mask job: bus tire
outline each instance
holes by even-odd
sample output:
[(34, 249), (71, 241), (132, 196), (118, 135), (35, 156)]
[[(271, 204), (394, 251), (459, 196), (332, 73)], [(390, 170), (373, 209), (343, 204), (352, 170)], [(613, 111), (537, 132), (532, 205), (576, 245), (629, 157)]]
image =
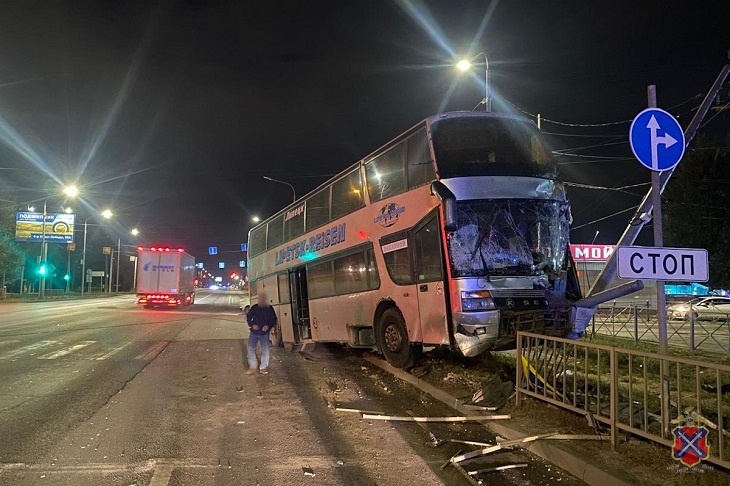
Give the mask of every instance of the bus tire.
[(269, 338), (272, 346), (275, 347), (283, 347), (283, 341), (281, 333), (281, 325), (278, 321), (271, 330), (269, 334)]
[(391, 308), (384, 311), (381, 317), (378, 329), (378, 341), (381, 345), (381, 350), (387, 361), (395, 367), (405, 369), (412, 367), (419, 355), (420, 347), (409, 342), (407, 331), (404, 320), (400, 312), (396, 308)]

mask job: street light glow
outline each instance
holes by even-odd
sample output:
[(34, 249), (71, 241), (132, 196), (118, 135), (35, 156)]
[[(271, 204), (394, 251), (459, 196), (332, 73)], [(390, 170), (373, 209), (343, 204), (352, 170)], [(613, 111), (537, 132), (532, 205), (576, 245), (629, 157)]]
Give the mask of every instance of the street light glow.
[(71, 185), (64, 188), (63, 191), (64, 194), (70, 197), (76, 197), (79, 193), (78, 189), (75, 185)]
[(66, 207), (65, 209), (64, 207), (64, 212), (67, 214), (71, 214), (73, 213), (73, 209), (70, 207)]
[(135, 228), (131, 230), (131, 234), (134, 236), (138, 236), (139, 234), (139, 230), (136, 228)]
[(107, 219), (110, 219), (113, 215), (112, 211), (109, 209), (105, 209), (100, 215)]
[(253, 222), (256, 223), (260, 222), (260, 218), (257, 216), (253, 216), (252, 219)]
[(468, 71), (471, 67), (472, 66), (471, 62), (465, 59), (461, 59), (456, 65), (457, 69), (463, 72)]

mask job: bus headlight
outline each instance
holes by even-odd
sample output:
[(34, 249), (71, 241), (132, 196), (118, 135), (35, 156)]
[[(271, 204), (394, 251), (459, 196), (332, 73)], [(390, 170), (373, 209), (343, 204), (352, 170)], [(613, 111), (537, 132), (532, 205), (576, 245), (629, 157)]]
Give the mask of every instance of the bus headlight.
[(476, 312), (496, 309), (490, 293), (490, 292), (486, 290), (480, 291), (461, 291), (461, 303), (462, 311), (467, 312)]

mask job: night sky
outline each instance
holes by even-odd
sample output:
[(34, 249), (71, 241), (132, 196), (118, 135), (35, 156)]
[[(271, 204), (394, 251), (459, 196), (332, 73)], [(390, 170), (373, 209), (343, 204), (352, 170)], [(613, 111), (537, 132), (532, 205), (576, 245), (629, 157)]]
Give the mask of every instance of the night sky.
[[(3, 3), (0, 25), (0, 191), (21, 205), (55, 194), (59, 184), (76, 183), (83, 193), (83, 203), (72, 202), (80, 221), (108, 206), (115, 212), (114, 225), (91, 230), (94, 251), (121, 235), (125, 243), (135, 244), (127, 230), (137, 226), (143, 234), (142, 243), (183, 246), (211, 267), (219, 260), (237, 264), (253, 215), (267, 217), (291, 200), (290, 189), (261, 179), (266, 175), (292, 183), (300, 196), (426, 117), (440, 111), (473, 109), (483, 96), (483, 72), (459, 75), (453, 66), (462, 53), (485, 51), (489, 56), (496, 111), (521, 110), (571, 124), (597, 124), (628, 120), (646, 106), (646, 84), (657, 84), (659, 106), (671, 110), (685, 126), (727, 58), (730, 41), (730, 2), (578, 1), (312, 1), (308, 2), (190, 1), (25, 1)], [(547, 124), (542, 125), (555, 149), (588, 147), (558, 158), (565, 181), (612, 187), (646, 183), (650, 177), (631, 157), (626, 138), (628, 123), (593, 128)], [(639, 203), (640, 197), (624, 193), (571, 188), (576, 242), (589, 242), (599, 229), (598, 243), (615, 243), (632, 211), (596, 223), (590, 222)], [(719, 136), (730, 131), (730, 116), (722, 113), (704, 129)], [(221, 258), (207, 257), (207, 246), (219, 246)], [(59, 198), (50, 198), (49, 206), (62, 204)], [(642, 195), (646, 186), (628, 190)]]

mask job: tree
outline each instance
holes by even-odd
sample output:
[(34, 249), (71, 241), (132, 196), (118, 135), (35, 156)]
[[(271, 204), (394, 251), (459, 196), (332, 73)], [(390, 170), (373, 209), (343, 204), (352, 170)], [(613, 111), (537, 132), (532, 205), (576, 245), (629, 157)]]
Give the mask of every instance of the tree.
[(666, 188), (664, 194), (666, 245), (670, 246), (708, 249), (709, 254), (710, 272), (710, 286), (717, 288), (730, 288), (730, 216), (728, 212), (730, 204), (730, 151), (727, 146), (723, 147), (711, 146), (706, 140), (700, 140), (695, 148), (687, 154), (677, 168)]
[(0, 232), (0, 284), (3, 283), (13, 282), (19, 275), (19, 271), (23, 264), (24, 258), (24, 253), (18, 244), (15, 239), (15, 211), (11, 201), (6, 197), (0, 197)]

